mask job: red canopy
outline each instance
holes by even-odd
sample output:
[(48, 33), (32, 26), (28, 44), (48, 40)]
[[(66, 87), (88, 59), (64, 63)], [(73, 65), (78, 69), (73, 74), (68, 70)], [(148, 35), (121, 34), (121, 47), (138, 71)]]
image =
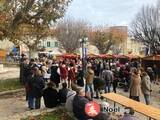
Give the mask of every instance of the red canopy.
[(113, 56), (109, 54), (102, 54), (98, 55), (98, 57), (104, 59), (108, 59), (113, 58)]
[(127, 56), (123, 55), (113, 55), (114, 58), (121, 59), (127, 58)]
[(64, 54), (62, 55), (61, 56), (61, 57), (66, 58), (71, 58), (69, 59), (77, 58), (79, 56), (75, 54)]
[(114, 58), (121, 59), (127, 59), (132, 60), (130, 59), (135, 59), (142, 58), (140, 56), (131, 54), (127, 54), (129, 55), (113, 55)]

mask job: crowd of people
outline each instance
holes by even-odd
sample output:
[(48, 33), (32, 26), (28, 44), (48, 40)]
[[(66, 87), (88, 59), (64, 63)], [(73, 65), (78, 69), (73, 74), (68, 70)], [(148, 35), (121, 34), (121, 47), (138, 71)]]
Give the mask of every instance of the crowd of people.
[[(140, 63), (136, 62), (128, 62), (122, 65), (118, 61), (110, 62), (106, 60), (87, 60), (86, 65), (86, 69), (82, 71), (82, 61), (79, 59), (71, 59), (55, 60), (49, 59), (45, 57), (36, 59), (29, 59), (24, 56), (21, 61), (20, 68), (20, 82), (25, 86), (26, 92), (26, 99), (28, 102), (28, 107), (31, 109), (39, 109), (41, 106), (41, 99), (43, 96), (45, 106), (48, 108), (57, 107), (55, 106), (61, 105), (65, 106), (68, 111), (73, 112), (75, 117), (80, 120), (86, 120), (90, 118), (90, 117), (86, 115), (84, 108), (86, 103), (94, 99), (99, 99), (102, 92), (108, 93), (112, 91), (116, 93), (117, 91), (117, 87), (120, 87), (124, 89), (124, 92), (130, 92), (130, 98), (137, 101), (140, 101), (140, 97), (141, 93), (144, 95), (145, 101), (148, 106), (150, 103), (150, 94), (152, 90), (151, 86), (151, 82), (156, 82), (157, 80), (156, 72), (154, 72), (156, 65), (153, 70), (150, 66), (146, 70), (141, 67)], [(104, 115), (105, 116), (103, 120), (107, 120), (109, 115), (101, 113), (96, 116), (96, 117), (91, 119), (97, 119), (100, 115), (102, 119)]]

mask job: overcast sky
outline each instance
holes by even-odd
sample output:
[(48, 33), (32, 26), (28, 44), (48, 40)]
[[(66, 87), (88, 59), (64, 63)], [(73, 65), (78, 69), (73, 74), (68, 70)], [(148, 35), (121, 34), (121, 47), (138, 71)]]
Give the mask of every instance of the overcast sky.
[(135, 15), (143, 5), (146, 5), (155, 4), (157, 0), (73, 0), (68, 9), (66, 15), (67, 16), (73, 17), (77, 19), (82, 19), (87, 21), (94, 25), (129, 25)]

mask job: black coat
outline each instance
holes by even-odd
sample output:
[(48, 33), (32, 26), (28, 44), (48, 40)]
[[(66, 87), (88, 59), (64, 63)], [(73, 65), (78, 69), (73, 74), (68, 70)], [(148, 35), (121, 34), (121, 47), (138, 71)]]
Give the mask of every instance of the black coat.
[(36, 76), (30, 76), (28, 82), (28, 92), (29, 96), (37, 98), (42, 96), (42, 90), (44, 87), (44, 81), (42, 77)]
[(56, 89), (51, 88), (47, 88), (45, 89), (44, 89), (43, 93), (44, 103), (47, 108), (49, 108), (56, 107), (58, 104), (58, 93)]
[(83, 87), (84, 86), (84, 82), (83, 77), (84, 75), (82, 70), (78, 70), (77, 77), (77, 85)]
[(78, 120), (87, 120), (89, 117), (86, 115), (85, 110), (85, 105), (90, 101), (88, 99), (82, 96), (80, 96), (76, 95), (73, 100), (73, 112), (75, 116)]
[(53, 65), (51, 68), (51, 75), (50, 80), (56, 84), (60, 83), (60, 76), (57, 72), (58, 66)]
[(67, 96), (68, 90), (67, 88), (63, 88), (59, 90), (59, 102), (62, 103), (66, 103)]
[(27, 81), (27, 79), (30, 74), (29, 69), (29, 65), (22, 63), (20, 65), (20, 80), (21, 84), (25, 85), (25, 84)]
[(105, 81), (102, 79), (98, 77), (95, 77), (93, 81), (95, 91), (96, 90), (100, 90), (104, 89), (105, 85)]

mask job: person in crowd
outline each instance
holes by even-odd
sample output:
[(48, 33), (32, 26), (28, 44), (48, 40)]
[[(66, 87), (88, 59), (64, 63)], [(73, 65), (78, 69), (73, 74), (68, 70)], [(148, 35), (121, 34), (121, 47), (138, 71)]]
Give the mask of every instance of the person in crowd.
[(137, 68), (138, 66), (138, 61), (134, 61), (133, 63), (133, 67)]
[(48, 79), (47, 76), (48, 78), (47, 74), (47, 70), (46, 63), (44, 62), (41, 67), (42, 75), (45, 81), (49, 80)]
[(26, 100), (28, 100), (28, 83), (27, 85), (28, 81), (28, 76), (30, 76), (29, 65), (29, 59), (27, 58), (22, 59), (24, 60), (22, 64), (20, 66), (20, 80), (21, 78), (20, 82), (23, 86), (24, 84), (26, 95)]
[(113, 89), (114, 93), (118, 92), (116, 90), (118, 83), (119, 77), (119, 73), (117, 69), (118, 68), (113, 68), (115, 69), (112, 69), (114, 79), (113, 77)]
[(70, 88), (72, 83), (76, 84), (76, 70), (73, 63), (70, 63), (70, 67), (68, 71), (68, 88)]
[(76, 94), (73, 100), (73, 112), (75, 117), (79, 120), (86, 120), (90, 118), (85, 112), (85, 106), (89, 101), (85, 96), (85, 92), (83, 88), (77, 88)]
[(81, 66), (78, 66), (77, 77), (77, 85), (81, 87), (85, 86), (84, 85), (84, 78), (83, 80), (84, 74)]
[(68, 69), (64, 60), (60, 66), (60, 76), (62, 84), (63, 82), (67, 82), (68, 76)]
[(51, 75), (50, 79), (54, 84), (55, 82), (56, 87), (58, 88), (59, 87), (60, 79), (60, 71), (58, 66), (59, 65), (55, 63), (57, 62), (53, 61), (51, 68)]
[(98, 115), (93, 118), (93, 120), (109, 120), (109, 115), (105, 114), (107, 113), (100, 112)]
[(151, 85), (150, 78), (146, 72), (143, 72), (142, 75), (142, 79), (141, 86), (142, 92), (144, 96), (146, 104), (149, 105), (150, 103), (150, 93), (152, 90), (151, 89)]
[(125, 84), (125, 88), (124, 91), (128, 92), (130, 80), (130, 65), (127, 63), (126, 63), (124, 71)]
[(28, 75), (26, 73), (28, 70), (28, 66), (29, 62), (28, 58), (23, 58), (21, 63), (20, 64), (20, 83), (23, 85), (25, 85), (25, 81), (26, 81)]
[(42, 93), (44, 101), (45, 107), (50, 108), (56, 107), (59, 103), (58, 97), (58, 93), (56, 89), (54, 87), (54, 83), (53, 82), (49, 82), (48, 84), (47, 82), (47, 88), (44, 89)]
[(141, 78), (139, 72), (140, 71), (136, 69), (138, 68), (133, 68), (135, 69), (132, 69), (131, 81), (129, 91), (130, 89), (130, 98), (137, 101), (140, 101), (140, 97), (139, 99), (141, 92)]
[(155, 80), (155, 75), (153, 69), (151, 67), (147, 67), (147, 74), (149, 75), (151, 83), (152, 82), (156, 81)]
[(35, 66), (39, 68), (40, 70), (41, 65), (39, 63), (39, 59), (37, 58), (35, 58)]
[(37, 67), (35, 61), (35, 59), (31, 58), (28, 66), (29, 67), (29, 71), (28, 71), (31, 76), (32, 73), (32, 68)]
[(100, 75), (101, 67), (101, 62), (99, 61), (98, 60), (96, 66), (97, 64), (97, 73), (94, 74), (98, 77)]
[(67, 111), (72, 112), (73, 112), (73, 100), (76, 94), (77, 87), (74, 83), (73, 85), (72, 83), (71, 88), (73, 88), (69, 90), (67, 94), (67, 99), (65, 105), (66, 110), (67, 108)]
[(49, 58), (46, 62), (47, 73), (50, 74), (51, 74), (51, 72), (52, 62)]
[(67, 87), (67, 83), (62, 83), (62, 89), (60, 89), (58, 95), (59, 93), (59, 101), (62, 105), (66, 103), (67, 95), (67, 94), (69, 90)]
[[(22, 63), (24, 60), (25, 59), (27, 58), (26, 54), (22, 53), (19, 60), (19, 63)], [(11, 54), (9, 54), (7, 55), (11, 57)]]
[(104, 62), (102, 61), (100, 61), (99, 65), (100, 63), (100, 72), (99, 76), (101, 76), (104, 69)]
[(113, 78), (113, 73), (110, 69), (109, 71), (109, 67), (107, 65), (106, 68), (103, 70), (102, 75), (103, 80), (104, 78), (105, 84), (105, 93), (109, 92), (108, 93), (111, 91), (110, 89), (112, 81), (113, 83), (114, 76)]
[(125, 79), (124, 72), (125, 68), (122, 64), (122, 66), (120, 66), (119, 73), (120, 82), (123, 83), (125, 83)]
[(154, 78), (155, 77), (154, 79), (156, 84), (159, 84), (159, 71), (158, 67), (154, 64), (153, 68), (154, 76), (155, 74)]
[(137, 120), (139, 119), (135, 116), (134, 115), (134, 110), (131, 108), (126, 108), (125, 109), (130, 111), (128, 113), (128, 111), (124, 113), (124, 115), (121, 120)]
[(35, 83), (33, 85), (33, 92), (35, 92), (35, 109), (39, 109), (41, 105), (41, 103), (42, 91), (45, 86), (44, 79), (43, 79), (41, 71), (38, 69), (37, 71), (36, 69), (35, 78)]
[(100, 98), (101, 102), (100, 100), (100, 106), (101, 112), (106, 113), (104, 114), (108, 114), (106, 110), (109, 106), (110, 106), (108, 102), (107, 103), (103, 96), (101, 96)]
[(93, 83), (94, 75), (94, 71), (92, 70), (92, 66), (90, 65), (88, 65), (87, 70), (86, 79), (86, 83), (85, 90), (86, 94), (89, 93), (91, 94), (91, 98), (93, 98), (94, 91), (93, 90)]
[(97, 75), (97, 61), (95, 60), (93, 61), (91, 61), (93, 71), (94, 71), (96, 77)]
[(36, 76), (35, 78), (36, 74), (36, 73), (38, 69), (39, 68), (36, 67), (32, 68), (32, 74), (28, 77), (27, 84), (28, 99), (28, 106), (31, 110), (34, 109), (35, 109), (35, 105), (36, 95), (35, 89), (36, 81)]
[(96, 78), (95, 76), (93, 82), (94, 86), (94, 90), (96, 93), (96, 97), (94, 98), (99, 99), (99, 95), (101, 90), (103, 90), (105, 85), (105, 81), (101, 78), (96, 76)]

